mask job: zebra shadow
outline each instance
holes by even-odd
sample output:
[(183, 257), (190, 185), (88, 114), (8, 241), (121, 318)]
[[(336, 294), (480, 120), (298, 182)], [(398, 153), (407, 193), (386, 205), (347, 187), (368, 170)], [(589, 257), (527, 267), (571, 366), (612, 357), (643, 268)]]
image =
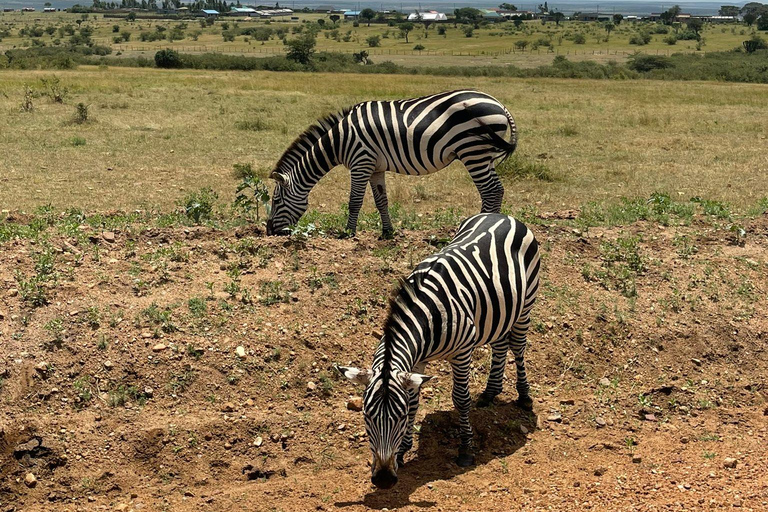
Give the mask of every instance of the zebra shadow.
[[(475, 435), (476, 465), (469, 467), (459, 467), (455, 461), (459, 447), (458, 424), (458, 414), (453, 410), (428, 413), (420, 425), (417, 449), (407, 454), (405, 464), (398, 471), (399, 482), (394, 488), (387, 490), (374, 490), (366, 495), (361, 502), (336, 502), (337, 507), (364, 505), (371, 509), (396, 508), (406, 506), (427, 508), (438, 505), (436, 501), (411, 501), (410, 497), (415, 491), (432, 482), (443, 481), (471, 471), (495, 459), (510, 456), (525, 445), (527, 438), (521, 431), (521, 426), (530, 433), (536, 429), (537, 419), (535, 413), (522, 410), (514, 402), (500, 403), (498, 397), (496, 405), (482, 409), (473, 408), (470, 415)], [(435, 499), (439, 496), (436, 492)]]

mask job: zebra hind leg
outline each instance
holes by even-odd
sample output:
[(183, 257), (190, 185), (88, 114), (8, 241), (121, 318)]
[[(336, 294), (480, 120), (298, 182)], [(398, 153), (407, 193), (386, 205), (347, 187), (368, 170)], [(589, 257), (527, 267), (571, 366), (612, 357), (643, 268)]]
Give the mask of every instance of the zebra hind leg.
[(473, 436), (472, 429), (469, 418), (469, 413), (471, 402), (469, 386), (470, 354), (465, 354), (459, 359), (452, 362), (453, 384), (453, 388), (452, 397), (454, 405), (459, 412), (460, 444), (458, 456), (456, 462), (461, 467), (466, 467), (474, 465), (475, 459), (473, 445)]
[(356, 169), (351, 174), (351, 184), (349, 202), (348, 208), (349, 212), (346, 228), (346, 236), (353, 236), (356, 232), (358, 218), (363, 202), (365, 192), (371, 176), (371, 171)]
[(495, 170), (494, 162), (489, 158), (485, 158), (481, 160), (471, 160), (470, 157), (464, 157), (463, 161), (481, 197), (482, 202), (481, 213), (500, 213), (504, 192), (504, 188)]
[(516, 386), (518, 393), (518, 398), (517, 402), (518, 406), (527, 411), (531, 411), (533, 407), (532, 399), (530, 397), (530, 387), (527, 380), (524, 357), (527, 343), (526, 335), (531, 320), (527, 317), (519, 322), (513, 328), (511, 343), (510, 347), (514, 355), (515, 359), (517, 377)]
[(392, 239), (394, 234), (394, 229), (391, 222), (388, 207), (388, 200), (386, 191), (385, 174), (382, 170), (372, 174), (370, 180), (370, 184), (374, 199), (375, 204), (380, 216), (382, 225), (382, 239)]
[(507, 356), (510, 345), (509, 339), (505, 337), (491, 345), (492, 349), (492, 359), (490, 372), (485, 390), (480, 395), (477, 402), (477, 407), (489, 407), (493, 402), (494, 398), (502, 392), (504, 374)]

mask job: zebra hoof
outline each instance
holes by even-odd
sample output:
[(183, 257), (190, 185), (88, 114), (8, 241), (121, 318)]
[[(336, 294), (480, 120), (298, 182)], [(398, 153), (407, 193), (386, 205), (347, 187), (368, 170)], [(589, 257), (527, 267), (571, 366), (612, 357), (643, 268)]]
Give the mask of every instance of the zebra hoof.
[(475, 456), (470, 452), (462, 453), (461, 449), (456, 460), (457, 465), (460, 467), (469, 467), (475, 465)]
[(478, 397), (477, 404), (477, 408), (485, 408), (491, 406), (495, 397), (495, 396), (490, 395), (483, 393)]
[(404, 466), (404, 454), (398, 454), (396, 458), (396, 460), (398, 467), (400, 467)]
[(379, 240), (391, 240), (395, 238), (395, 231), (384, 231), (386, 232), (382, 232), (381, 237), (380, 235)]
[(524, 410), (528, 411), (532, 411), (533, 409), (533, 404), (532, 399), (528, 396), (524, 396), (526, 397), (519, 397), (517, 401), (516, 402), (517, 406)]

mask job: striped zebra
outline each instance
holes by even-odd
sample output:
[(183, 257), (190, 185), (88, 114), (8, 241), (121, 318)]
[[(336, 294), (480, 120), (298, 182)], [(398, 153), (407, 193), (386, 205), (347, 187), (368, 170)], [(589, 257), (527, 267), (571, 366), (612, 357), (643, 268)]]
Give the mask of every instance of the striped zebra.
[[(482, 198), (482, 212), (500, 212), (504, 189), (495, 171), (495, 160), (507, 157), (516, 149), (517, 129), (513, 118), (507, 109), (493, 97), (481, 92), (469, 90), (458, 90), (408, 100), (364, 102), (322, 119), (302, 133), (282, 155), (270, 177), (277, 182), (267, 225), (267, 234), (287, 234), (307, 209), (309, 193), (319, 180), (334, 167), (342, 164), (352, 172), (346, 232), (351, 235), (355, 233), (365, 191), (369, 183), (382, 223), (382, 236), (387, 239), (394, 233), (389, 214), (384, 173), (388, 171), (412, 175), (425, 175), (441, 170), (457, 159), (465, 165)], [(509, 140), (503, 138), (509, 129), (511, 135)]]
[(535, 301), (539, 282), (539, 249), (533, 233), (516, 219), (499, 214), (478, 214), (464, 221), (450, 244), (418, 265), (406, 280), (392, 300), (382, 339), (374, 355), (372, 369), (363, 370), (351, 367), (336, 367), (344, 376), (356, 383), (366, 385), (363, 397), (364, 419), (373, 455), (372, 483), (381, 488), (391, 488), (397, 481), (397, 469), (403, 462), (403, 456), (412, 446), (413, 424), (418, 405), (420, 387), (431, 378), (423, 374), (427, 363), (439, 359), (447, 360), (452, 364), (453, 382), (452, 398), (460, 417), (460, 445), (457, 463), (462, 466), (474, 465), (471, 425), (469, 421), (470, 395), (468, 386), (471, 354), (478, 346), (489, 343), (492, 349), (492, 363), (486, 388), (479, 397), (478, 406), (488, 406), (501, 391), (508, 351), (514, 354), (517, 372), (518, 405), (527, 410), (532, 409), (524, 362), (526, 336), (530, 323), (530, 311)]

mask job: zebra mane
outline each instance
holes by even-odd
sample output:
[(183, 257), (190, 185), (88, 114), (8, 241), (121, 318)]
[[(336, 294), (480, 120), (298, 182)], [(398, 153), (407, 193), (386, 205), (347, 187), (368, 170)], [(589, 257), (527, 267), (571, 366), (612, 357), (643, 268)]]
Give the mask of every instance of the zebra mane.
[(345, 108), (338, 112), (329, 114), (324, 117), (319, 119), (296, 138), (286, 150), (280, 158), (275, 166), (275, 170), (279, 172), (288, 172), (295, 164), (307, 151), (311, 147), (326, 133), (340, 122), (350, 112), (350, 108)]
[(388, 315), (383, 328), (383, 339), (382, 343), (384, 344), (382, 370), (382, 399), (385, 400), (389, 393), (389, 382), (391, 375), (391, 364), (393, 352), (393, 338), (392, 334), (396, 323), (396, 317), (403, 309), (402, 297), (404, 293), (407, 295), (409, 290), (414, 290), (420, 277), (419, 273), (411, 276), (416, 280), (413, 284), (406, 279), (399, 279), (397, 285), (392, 292), (389, 300)]

